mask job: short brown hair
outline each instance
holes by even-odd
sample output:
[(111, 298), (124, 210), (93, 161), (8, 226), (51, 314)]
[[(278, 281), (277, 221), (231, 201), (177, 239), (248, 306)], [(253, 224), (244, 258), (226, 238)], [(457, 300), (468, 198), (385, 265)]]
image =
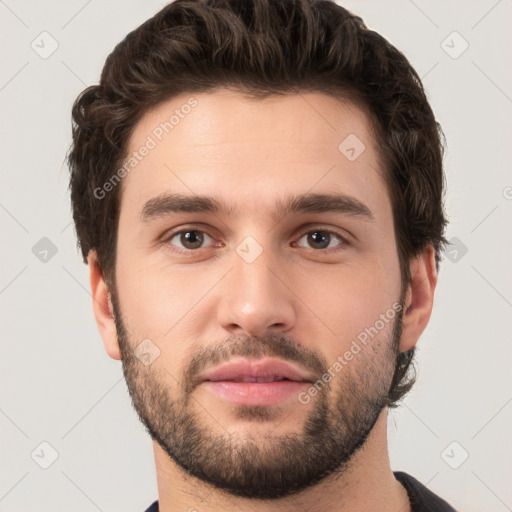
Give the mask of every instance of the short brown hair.
[[(327, 93), (353, 101), (367, 113), (379, 148), (393, 209), (394, 226), (403, 285), (410, 282), (409, 260), (431, 244), (435, 250), (437, 267), (446, 240), (443, 236), (446, 222), (443, 205), (444, 175), (443, 171), (444, 135), (432, 112), (419, 77), (404, 55), (379, 34), (367, 28), (362, 19), (330, 0), (175, 0), (126, 36), (106, 59), (99, 84), (85, 88), (73, 105), (73, 141), (68, 155), (72, 207), (79, 247), (86, 262), (89, 251), (95, 250), (107, 282), (114, 285), (117, 230), (121, 187), (115, 187), (100, 200), (95, 192), (105, 184), (126, 158), (128, 142), (135, 126), (150, 107), (184, 92), (203, 92), (224, 87), (239, 91), (258, 99), (273, 94), (288, 94), (303, 90)], [(398, 355), (395, 375), (389, 397), (391, 406), (409, 390), (415, 380), (408, 375), (414, 353), (413, 349)]]

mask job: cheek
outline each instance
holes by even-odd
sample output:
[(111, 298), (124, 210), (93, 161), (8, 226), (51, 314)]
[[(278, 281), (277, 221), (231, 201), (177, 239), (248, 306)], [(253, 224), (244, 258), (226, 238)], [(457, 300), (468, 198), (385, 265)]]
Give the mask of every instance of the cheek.
[(137, 259), (133, 254), (126, 256), (119, 251), (117, 271), (117, 279), (121, 310), (132, 337), (152, 339), (165, 353), (173, 352), (174, 358), (187, 349), (187, 343), (200, 337), (198, 331), (204, 328), (204, 319), (215, 314), (210, 301), (214, 294), (209, 293), (225, 272), (224, 267), (219, 264), (179, 266), (169, 264), (161, 254)]
[(132, 351), (136, 349), (143, 340), (150, 339), (159, 350), (158, 356), (151, 365), (152, 370), (161, 371), (162, 381), (172, 388), (180, 381), (182, 369), (187, 362), (188, 344), (193, 335), (190, 331), (190, 320), (193, 316), (193, 306), (200, 295), (190, 288), (177, 273), (162, 273), (146, 264), (142, 269), (140, 265), (130, 266), (121, 257), (117, 276), (119, 300), (125, 326), (129, 333), (129, 341)]
[(170, 329), (172, 325), (172, 320), (176, 313), (175, 309), (178, 301), (178, 296), (183, 294), (181, 287), (171, 279), (169, 275), (165, 275), (148, 260), (143, 260), (136, 257), (135, 251), (129, 251), (121, 244), (118, 248), (116, 268), (116, 281), (120, 304), (124, 319), (129, 327), (132, 334), (136, 333), (157, 340), (165, 329)]
[[(328, 361), (334, 361), (340, 355), (351, 349), (354, 342), (364, 348), (366, 343), (391, 340), (393, 321), (397, 312), (399, 293), (399, 282), (396, 276), (392, 278), (393, 272), (386, 272), (380, 261), (376, 259), (363, 264), (341, 267), (335, 269), (327, 267), (325, 271), (315, 273), (315, 280), (304, 279), (301, 296), (306, 307), (314, 312), (321, 322), (311, 322), (311, 314), (304, 309), (305, 318), (310, 319), (300, 323), (304, 329), (312, 335), (323, 332), (323, 350)], [(313, 341), (316, 347), (320, 348), (319, 342)]]

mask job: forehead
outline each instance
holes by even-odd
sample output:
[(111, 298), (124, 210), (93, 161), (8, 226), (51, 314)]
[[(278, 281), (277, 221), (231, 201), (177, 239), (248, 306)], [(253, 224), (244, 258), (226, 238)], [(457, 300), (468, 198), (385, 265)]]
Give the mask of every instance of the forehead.
[(263, 209), (286, 191), (288, 196), (310, 192), (338, 191), (366, 197), (367, 201), (373, 202), (378, 199), (375, 195), (385, 193), (384, 177), (378, 151), (369, 120), (364, 111), (351, 102), (322, 93), (310, 92), (255, 99), (222, 88), (213, 92), (182, 94), (160, 104), (146, 113), (134, 129), (129, 143), (122, 188), (121, 208), (140, 209), (147, 200), (160, 194), (176, 192), (191, 195), (222, 195), (245, 206)]

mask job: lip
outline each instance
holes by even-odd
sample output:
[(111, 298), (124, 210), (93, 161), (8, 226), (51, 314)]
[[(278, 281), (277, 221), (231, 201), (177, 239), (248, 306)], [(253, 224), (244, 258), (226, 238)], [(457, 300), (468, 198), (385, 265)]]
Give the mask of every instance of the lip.
[(234, 404), (250, 406), (265, 406), (277, 404), (290, 397), (297, 394), (315, 380), (314, 376), (284, 361), (272, 358), (253, 360), (243, 358), (234, 360), (204, 373), (200, 377), (200, 383), (217, 396)]
[(274, 378), (274, 380), (280, 380), (284, 379), (296, 382), (306, 382), (310, 383), (314, 382), (314, 376), (282, 360), (267, 357), (261, 359), (253, 360), (242, 358), (233, 360), (221, 366), (206, 372), (200, 376), (200, 381), (210, 381), (214, 382), (223, 381), (247, 381), (247, 379), (263, 379)]

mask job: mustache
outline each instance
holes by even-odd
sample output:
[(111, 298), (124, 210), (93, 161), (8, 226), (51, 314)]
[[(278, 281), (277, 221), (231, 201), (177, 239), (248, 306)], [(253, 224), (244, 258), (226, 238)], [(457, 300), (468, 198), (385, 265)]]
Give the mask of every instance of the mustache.
[(184, 371), (182, 381), (185, 393), (190, 393), (199, 383), (199, 375), (208, 367), (220, 364), (236, 357), (243, 357), (257, 359), (265, 357), (277, 357), (287, 361), (297, 363), (313, 372), (314, 375), (320, 376), (326, 373), (328, 366), (325, 358), (295, 341), (282, 336), (270, 334), (263, 337), (235, 336), (201, 349), (194, 355)]

